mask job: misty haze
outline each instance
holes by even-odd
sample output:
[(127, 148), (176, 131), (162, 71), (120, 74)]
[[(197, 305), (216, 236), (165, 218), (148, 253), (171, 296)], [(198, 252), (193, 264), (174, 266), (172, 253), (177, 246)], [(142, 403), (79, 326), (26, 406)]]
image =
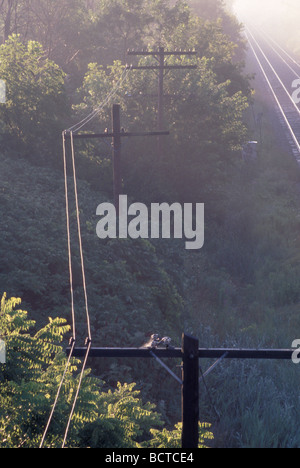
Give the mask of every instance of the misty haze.
[(0, 0), (0, 448), (101, 448), (99, 463), (190, 463), (201, 464), (198, 448), (300, 448), (300, 0)]

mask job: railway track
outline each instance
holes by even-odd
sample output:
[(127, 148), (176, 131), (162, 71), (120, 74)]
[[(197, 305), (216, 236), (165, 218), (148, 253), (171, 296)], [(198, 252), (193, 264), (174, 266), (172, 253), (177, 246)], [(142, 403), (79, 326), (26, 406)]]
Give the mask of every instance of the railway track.
[(277, 106), (281, 123), (285, 130), (292, 152), (300, 166), (300, 109), (295, 98), (295, 91), (300, 88), (300, 64), (272, 38), (265, 33), (253, 27), (246, 27), (246, 36), (249, 46), (255, 57)]

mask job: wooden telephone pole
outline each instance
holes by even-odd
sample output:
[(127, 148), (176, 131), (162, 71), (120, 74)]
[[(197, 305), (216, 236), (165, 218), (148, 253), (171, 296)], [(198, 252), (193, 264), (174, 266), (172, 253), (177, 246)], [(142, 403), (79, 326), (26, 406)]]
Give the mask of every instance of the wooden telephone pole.
[[(166, 65), (166, 57), (176, 56), (180, 57), (187, 56), (193, 56), (197, 55), (197, 51), (166, 51), (164, 47), (160, 47), (157, 51), (129, 51), (126, 53), (130, 56), (152, 56), (158, 61), (158, 65), (136, 66), (131, 65), (127, 67), (133, 70), (150, 70), (158, 72), (158, 124), (157, 128), (160, 133), (163, 129), (164, 125), (164, 79), (166, 72), (171, 70), (190, 69), (196, 69), (198, 65)], [(158, 149), (159, 157), (162, 158), (162, 138), (160, 135), (158, 138)]]
[[(119, 197), (122, 193), (122, 175), (121, 160), (122, 138), (125, 137), (144, 137), (169, 135), (169, 131), (153, 132), (140, 132), (136, 133), (132, 132), (126, 132), (121, 129), (121, 124), (120, 105), (114, 104), (112, 108), (112, 133), (107, 132), (98, 134), (75, 134), (71, 137), (74, 139), (93, 139), (112, 138), (113, 173), (113, 189), (116, 212), (119, 213)], [(70, 134), (66, 133), (65, 137), (70, 139)]]
[(183, 358), (182, 375), (182, 448), (187, 449), (194, 448), (198, 448), (199, 438), (199, 356), (198, 358), (199, 341), (195, 338), (185, 334), (183, 334), (182, 341), (182, 354)]

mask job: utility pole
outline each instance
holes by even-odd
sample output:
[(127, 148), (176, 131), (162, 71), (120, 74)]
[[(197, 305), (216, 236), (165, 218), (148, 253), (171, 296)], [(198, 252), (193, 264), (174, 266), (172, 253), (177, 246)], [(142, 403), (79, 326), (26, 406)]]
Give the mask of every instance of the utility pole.
[[(160, 133), (163, 130), (164, 124), (164, 79), (166, 72), (171, 70), (190, 69), (196, 69), (198, 65), (170, 65), (166, 64), (166, 58), (174, 56), (180, 57), (197, 55), (197, 51), (166, 51), (164, 47), (160, 47), (157, 51), (129, 51), (126, 53), (130, 56), (152, 56), (158, 61), (158, 65), (136, 66), (131, 65), (127, 67), (133, 70), (150, 70), (158, 72), (158, 124), (157, 128)], [(161, 161), (162, 156), (162, 137), (158, 136), (158, 153)]]
[(182, 378), (182, 448), (187, 449), (198, 449), (199, 437), (199, 358), (198, 354), (199, 343), (197, 339), (183, 333), (182, 342), (182, 353), (183, 357)]
[(113, 186), (115, 206), (118, 213), (119, 210), (119, 195), (122, 194), (122, 180), (121, 157), (121, 125), (120, 110), (120, 106), (115, 104), (112, 109), (112, 122), (113, 130), (112, 149), (113, 171)]
[[(164, 79), (165, 63), (164, 48), (160, 46), (159, 51), (159, 78), (158, 99), (158, 131), (162, 131), (161, 130), (163, 126), (164, 118)], [(160, 150), (161, 152), (161, 147)]]
[[(140, 137), (165, 136), (171, 134), (167, 131), (156, 132), (140, 132), (136, 133), (132, 132), (126, 132), (121, 129), (121, 124), (120, 105), (114, 104), (112, 108), (112, 133), (107, 132), (98, 134), (73, 134), (72, 139), (93, 139), (112, 138), (113, 167), (113, 185), (114, 201), (117, 214), (119, 213), (119, 197), (122, 193), (122, 172), (121, 161), (122, 137)], [(70, 138), (70, 134), (66, 133), (64, 138)]]

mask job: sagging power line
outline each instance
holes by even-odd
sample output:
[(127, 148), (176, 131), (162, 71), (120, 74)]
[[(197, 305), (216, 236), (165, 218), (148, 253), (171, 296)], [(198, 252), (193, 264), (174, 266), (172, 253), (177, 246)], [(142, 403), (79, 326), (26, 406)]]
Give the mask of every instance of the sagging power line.
[(85, 127), (89, 123), (98, 116), (101, 112), (110, 102), (127, 79), (128, 73), (128, 68), (125, 68), (120, 78), (110, 92), (104, 99), (98, 107), (79, 122), (71, 127), (65, 130), (65, 133), (72, 133), (74, 134)]
[[(74, 141), (71, 133), (70, 141), (73, 181), (76, 210), (77, 232), (80, 255), (82, 281), (85, 307), (87, 330), (87, 337), (85, 342), (86, 346), (86, 351), (84, 360), (70, 414), (68, 420), (63, 440), (62, 449), (66, 444), (68, 435), (79, 395), (92, 341), (87, 289), (85, 269), (83, 247), (81, 231), (80, 213), (78, 192), (77, 183), (76, 167), (74, 145)], [(72, 329), (72, 337), (70, 341), (71, 348), (58, 389), (54, 403), (39, 447), (43, 448), (59, 399), (66, 376), (69, 368), (76, 342), (76, 322), (74, 298), (73, 279), (72, 252), (71, 239), (70, 216), (69, 190), (67, 172), (67, 157), (65, 133), (63, 131), (63, 154), (64, 176), (65, 196), (66, 216), (68, 251), (69, 276), (71, 303)]]

